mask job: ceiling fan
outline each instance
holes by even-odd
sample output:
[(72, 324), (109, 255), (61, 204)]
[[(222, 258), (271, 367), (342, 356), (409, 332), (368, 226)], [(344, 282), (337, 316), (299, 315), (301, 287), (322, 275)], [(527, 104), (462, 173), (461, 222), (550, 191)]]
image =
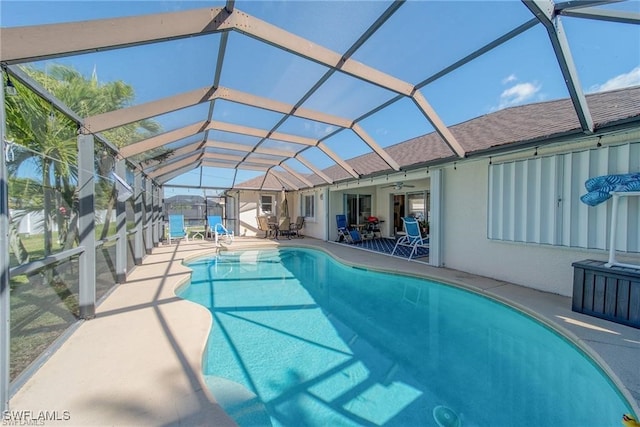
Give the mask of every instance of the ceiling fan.
[(403, 187), (407, 187), (411, 188), (416, 186), (412, 185), (405, 184), (402, 182), (395, 182), (395, 183), (388, 185), (380, 187), (383, 188), (394, 188), (394, 190), (399, 190), (403, 188)]

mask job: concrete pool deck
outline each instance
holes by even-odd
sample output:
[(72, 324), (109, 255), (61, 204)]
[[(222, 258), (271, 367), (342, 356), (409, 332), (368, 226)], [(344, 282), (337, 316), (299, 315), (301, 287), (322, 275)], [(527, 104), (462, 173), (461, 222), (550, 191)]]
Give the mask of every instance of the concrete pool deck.
[[(47, 421), (44, 425), (85, 426), (155, 426), (184, 425), (231, 426), (235, 424), (217, 404), (205, 386), (201, 373), (201, 361), (211, 323), (211, 317), (205, 308), (175, 296), (175, 289), (190, 278), (189, 269), (182, 265), (182, 261), (216, 251), (213, 242), (196, 240), (160, 246), (129, 274), (127, 283), (120, 285), (97, 307), (95, 319), (83, 322), (15, 394), (10, 401), (10, 411), (57, 411), (59, 421)], [(572, 312), (570, 298), (538, 291), (504, 282), (361, 250), (345, 245), (308, 238), (276, 241), (258, 238), (236, 238), (229, 250), (288, 245), (322, 248), (343, 261), (367, 267), (430, 277), (454, 284), (463, 284), (485, 294), (507, 300), (559, 327), (589, 350), (625, 388), (624, 392), (639, 414), (640, 398), (640, 330), (604, 320)]]

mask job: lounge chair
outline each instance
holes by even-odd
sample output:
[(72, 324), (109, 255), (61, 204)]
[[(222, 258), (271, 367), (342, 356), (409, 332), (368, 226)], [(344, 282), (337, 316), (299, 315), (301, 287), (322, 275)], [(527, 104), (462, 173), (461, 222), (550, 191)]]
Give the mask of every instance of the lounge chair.
[(212, 237), (217, 245), (221, 235), (225, 239), (225, 243), (230, 244), (234, 241), (234, 231), (229, 232), (223, 225), (221, 216), (207, 216), (208, 235)]
[(188, 242), (188, 233), (184, 221), (184, 215), (178, 214), (173, 214), (168, 216), (168, 240), (171, 245), (172, 240), (179, 239), (184, 239)]
[(338, 231), (338, 241), (344, 241), (348, 243), (358, 243), (362, 241), (360, 234), (358, 230), (353, 230), (348, 227), (347, 222), (346, 216), (342, 214), (336, 215), (336, 219)]
[(423, 238), (420, 229), (417, 219), (412, 217), (403, 217), (405, 235), (398, 238), (391, 255), (394, 255), (399, 245), (411, 248), (411, 251), (408, 258), (410, 261), (412, 257), (417, 254), (418, 248), (426, 248), (428, 251), (429, 245), (428, 240)]

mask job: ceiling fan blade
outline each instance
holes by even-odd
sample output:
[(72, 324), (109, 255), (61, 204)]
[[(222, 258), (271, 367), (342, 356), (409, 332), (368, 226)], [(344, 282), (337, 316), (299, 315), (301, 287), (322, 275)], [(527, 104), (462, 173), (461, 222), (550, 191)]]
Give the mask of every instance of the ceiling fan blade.
[(415, 185), (411, 185), (405, 184), (402, 182), (395, 182), (395, 183), (382, 186), (379, 188), (393, 188), (397, 190), (399, 190), (403, 188), (403, 187), (407, 187), (411, 188), (415, 187)]

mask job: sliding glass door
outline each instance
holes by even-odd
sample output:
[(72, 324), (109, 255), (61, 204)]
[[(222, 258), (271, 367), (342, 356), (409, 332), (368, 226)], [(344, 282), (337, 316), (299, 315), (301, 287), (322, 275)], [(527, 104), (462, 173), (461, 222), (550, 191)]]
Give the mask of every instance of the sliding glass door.
[(354, 194), (344, 194), (344, 200), (345, 212), (347, 219), (349, 225), (361, 224), (365, 224), (372, 212), (372, 195)]
[(420, 191), (420, 192), (393, 194), (391, 196), (393, 223), (393, 228), (391, 231), (395, 234), (402, 231), (404, 226), (402, 218), (406, 216), (415, 217), (421, 222), (421, 226), (425, 228), (429, 219), (430, 193), (427, 191)]

